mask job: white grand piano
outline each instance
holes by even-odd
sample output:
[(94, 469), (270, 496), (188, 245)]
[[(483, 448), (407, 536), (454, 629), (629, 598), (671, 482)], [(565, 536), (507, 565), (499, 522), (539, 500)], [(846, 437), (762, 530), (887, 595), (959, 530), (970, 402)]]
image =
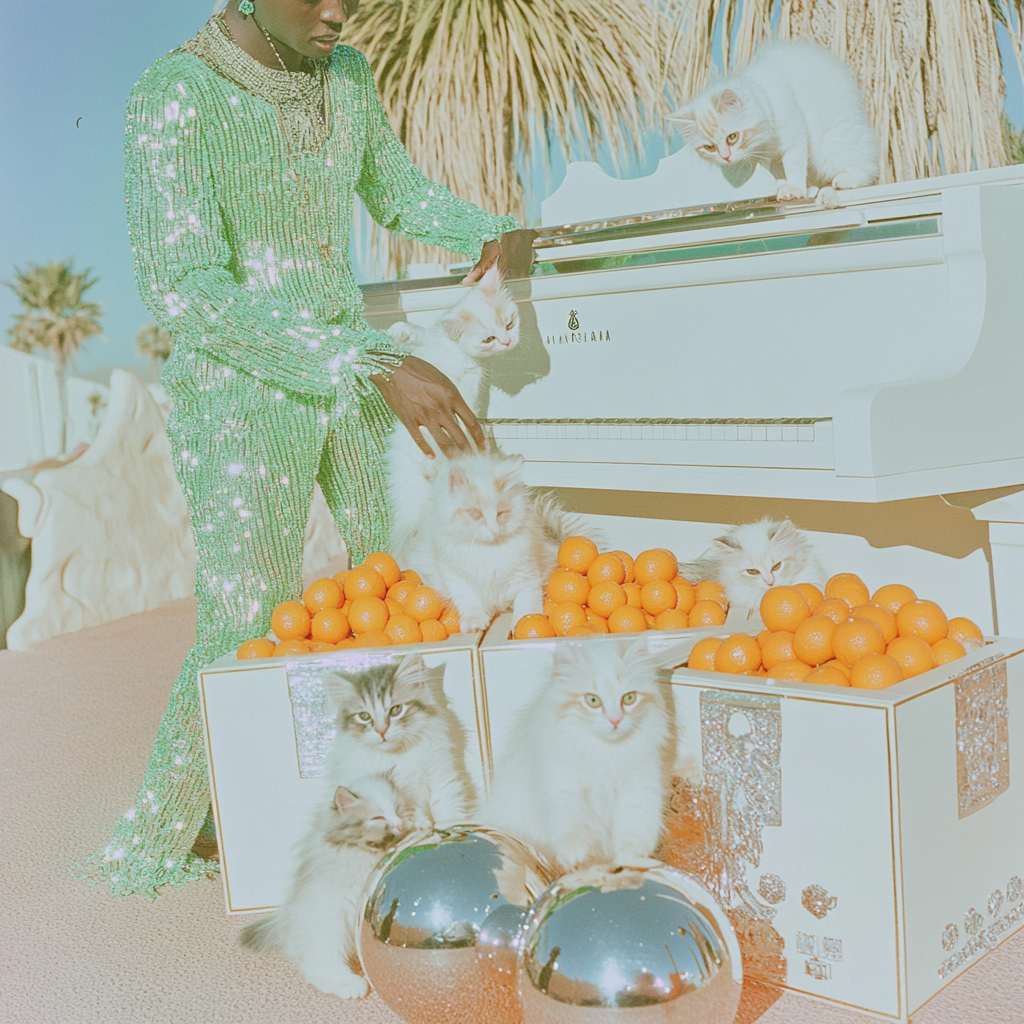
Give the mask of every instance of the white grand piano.
[[(999, 632), (1024, 636), (1024, 195), (1024, 165), (842, 192), (839, 209), (748, 198), (542, 228), (534, 241), (536, 260), (528, 277), (512, 283), (523, 316), (520, 346), (493, 366), (485, 417), (502, 449), (523, 454), (531, 484), (573, 491), (578, 508), (642, 518), (683, 519), (686, 511), (665, 512), (667, 495), (755, 499), (773, 513), (833, 502), (832, 520), (857, 503), (882, 503), (898, 521), (914, 499), (943, 495), (988, 523)], [(436, 278), (364, 286), (368, 315), (380, 327), (401, 319), (427, 323), (458, 297), (459, 285)]]

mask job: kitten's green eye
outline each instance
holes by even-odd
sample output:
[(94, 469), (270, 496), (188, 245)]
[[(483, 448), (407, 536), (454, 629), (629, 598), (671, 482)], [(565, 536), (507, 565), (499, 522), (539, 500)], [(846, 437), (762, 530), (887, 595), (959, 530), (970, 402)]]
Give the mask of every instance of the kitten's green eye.
[(394, 718), (400, 717), (405, 710), (405, 706), (402, 704), (396, 704), (389, 709), (389, 717)]
[(710, 152), (717, 151), (717, 146), (713, 144), (705, 144), (702, 148)]
[(368, 723), (372, 720), (372, 716), (368, 713), (364, 712), (361, 712), (356, 715), (356, 717), (360, 722)]
[(470, 508), (468, 511), (470, 515), (474, 520), (481, 521), (484, 519), (483, 514), (481, 510), (474, 508)]
[(602, 701), (600, 697), (593, 693), (588, 693), (584, 695), (584, 699), (588, 706), (595, 708), (602, 706)]
[(775, 564), (772, 568), (773, 573), (774, 572), (778, 571), (781, 567), (783, 563), (781, 560), (780, 562)]
[(506, 330), (512, 330), (516, 321), (514, 316), (506, 325)]
[(739, 132), (734, 132), (729, 134), (726, 139), (727, 143), (731, 145), (737, 143), (739, 136)]
[(635, 704), (638, 698), (638, 694), (634, 691), (625, 694), (622, 698), (621, 702), (624, 707)]
[(747, 569), (746, 572), (751, 575), (760, 575), (760, 574), (759, 570), (755, 569)]

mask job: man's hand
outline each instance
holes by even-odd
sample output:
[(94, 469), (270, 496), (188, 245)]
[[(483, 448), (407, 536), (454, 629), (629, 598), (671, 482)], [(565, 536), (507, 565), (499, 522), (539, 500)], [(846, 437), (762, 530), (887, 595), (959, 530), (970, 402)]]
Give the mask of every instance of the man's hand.
[(427, 429), (443, 455), (470, 453), (486, 448), (486, 439), (478, 420), (450, 380), (430, 363), (413, 356), (407, 356), (401, 365), (390, 374), (371, 377), (385, 401), (408, 430), (424, 454), (433, 459), (435, 452), (421, 432), (420, 427)]
[(471, 286), (481, 279), (484, 274), (498, 259), (501, 252), (501, 243), (497, 240), (484, 243), (479, 260), (463, 280), (462, 285)]

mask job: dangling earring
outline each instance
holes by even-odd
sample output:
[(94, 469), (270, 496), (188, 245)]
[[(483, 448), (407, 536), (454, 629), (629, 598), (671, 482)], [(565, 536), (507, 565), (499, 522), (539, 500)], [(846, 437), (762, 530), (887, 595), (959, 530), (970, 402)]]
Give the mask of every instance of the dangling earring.
[(252, 15), (255, 10), (253, 0), (239, 0), (238, 7), (238, 11), (241, 15), (246, 16)]

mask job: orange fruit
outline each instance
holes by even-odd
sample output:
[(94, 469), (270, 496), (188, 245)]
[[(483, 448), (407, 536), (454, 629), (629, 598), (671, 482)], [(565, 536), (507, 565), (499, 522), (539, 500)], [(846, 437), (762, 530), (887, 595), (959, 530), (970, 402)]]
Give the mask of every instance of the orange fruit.
[(344, 590), (331, 578), (322, 578), (311, 584), (303, 593), (303, 602), (311, 615), (325, 608), (337, 609), (344, 603)]
[(870, 602), (886, 609), (895, 615), (903, 604), (917, 600), (915, 592), (909, 587), (899, 584), (891, 584), (880, 587), (871, 598)]
[(593, 586), (602, 581), (609, 580), (617, 584), (625, 583), (625, 569), (623, 563), (615, 554), (599, 554), (591, 563), (586, 574), (589, 583)]
[(851, 667), (836, 659), (834, 659), (820, 666), (824, 668), (833, 668), (843, 673), (849, 681), (851, 673)]
[(331, 644), (335, 644), (351, 635), (351, 629), (347, 616), (338, 608), (326, 608), (317, 612), (313, 617), (311, 624), (311, 636), (313, 640)]
[(719, 626), (725, 624), (726, 614), (725, 610), (719, 602), (714, 600), (706, 600), (695, 603), (688, 616), (689, 624), (692, 628)]
[(399, 614), (390, 617), (384, 629), (384, 633), (392, 643), (397, 644), (421, 643), (424, 639), (419, 623), (411, 616)]
[(628, 606), (637, 608), (641, 608), (641, 586), (636, 583), (627, 583), (622, 585), (623, 592), (626, 594)]
[(903, 605), (896, 614), (899, 637), (916, 636), (930, 645), (948, 636), (948, 621), (944, 612), (935, 602), (924, 600), (916, 600)]
[(333, 643), (322, 641), (315, 641), (311, 640), (307, 642), (309, 652), (316, 653), (332, 652), (337, 650), (337, 646)]
[(373, 597), (382, 599), (386, 596), (388, 588), (383, 577), (376, 570), (364, 566), (360, 566), (349, 571), (345, 579), (345, 597), (352, 600), (362, 597)]
[(357, 640), (355, 635), (337, 643), (334, 647), (338, 650), (346, 649), (357, 645)]
[(982, 631), (972, 620), (962, 617), (955, 617), (948, 620), (948, 638), (966, 646), (981, 646), (985, 640)]
[(634, 560), (627, 552), (620, 550), (615, 550), (608, 553), (618, 558), (622, 562), (624, 569), (624, 582), (629, 583), (634, 582), (635, 578), (634, 569)]
[(899, 664), (886, 654), (871, 654), (858, 659), (851, 668), (850, 685), (856, 688), (875, 689), (882, 689), (900, 682), (904, 677), (903, 672)]
[(809, 665), (797, 659), (793, 659), (778, 663), (768, 671), (769, 678), (788, 681), (803, 681), (813, 670)]
[(948, 638), (944, 638), (936, 642), (932, 647), (936, 660), (936, 665), (943, 665), (958, 658), (966, 656), (967, 651), (963, 644), (956, 640)]
[(761, 650), (754, 637), (747, 634), (739, 633), (726, 638), (716, 650), (714, 658), (715, 671), (739, 674), (758, 669), (761, 665)]
[(772, 631), (766, 628), (760, 631), (756, 638), (759, 644), (763, 648), (768, 638), (772, 635)]
[(691, 650), (687, 664), (689, 669), (703, 671), (715, 671), (715, 654), (723, 642), (720, 638), (712, 637), (707, 637), (698, 641)]
[(807, 600), (803, 593), (795, 587), (783, 586), (775, 586), (766, 591), (761, 600), (759, 608), (761, 617), (766, 627), (773, 632), (782, 631), (793, 632), (800, 623), (811, 616), (811, 610)]
[(535, 614), (529, 614), (520, 618), (515, 626), (513, 635), (515, 639), (544, 638), (552, 637), (556, 635), (552, 624), (546, 616)]
[(443, 603), (441, 598), (434, 589), (428, 586), (419, 585), (408, 594), (403, 605), (406, 614), (418, 622), (428, 619), (439, 619), (443, 610)]
[(785, 631), (778, 631), (768, 635), (762, 645), (762, 662), (765, 668), (770, 670), (779, 663), (795, 659), (793, 640), (795, 634)]
[(400, 572), (400, 579), (404, 581), (410, 581), (418, 585), (422, 585), (422, 580), (419, 574), (415, 570), (407, 569)]
[(838, 627), (831, 619), (825, 616), (812, 616), (799, 624), (794, 631), (792, 645), (795, 656), (800, 660), (811, 666), (819, 666), (834, 658), (833, 635)]
[(438, 619), (449, 637), (459, 633), (461, 628), (459, 614), (457, 608), (452, 605), (444, 607)]
[(688, 617), (686, 613), (675, 609), (667, 609), (656, 616), (655, 621), (655, 628), (661, 630), (683, 629), (688, 628)]
[(647, 629), (647, 623), (643, 610), (627, 605), (614, 610), (607, 620), (609, 632), (614, 633), (643, 631)]
[(385, 633), (377, 631), (368, 631), (356, 636), (354, 646), (357, 647), (367, 647), (390, 646), (390, 641)]
[(368, 632), (383, 632), (389, 617), (389, 610), (382, 599), (372, 596), (358, 597), (353, 601), (348, 614), (349, 624), (354, 634), (360, 634)]
[(647, 627), (651, 629), (655, 628), (655, 617), (649, 613), (643, 610), (643, 614)]
[(641, 587), (641, 606), (646, 613), (656, 616), (663, 612), (675, 607), (678, 601), (678, 594), (670, 582), (659, 580), (652, 580)]
[(654, 580), (670, 581), (678, 576), (678, 562), (675, 555), (667, 549), (650, 549), (639, 554), (634, 561), (634, 573), (635, 581), (641, 586)]
[(413, 581), (409, 580), (401, 580), (388, 588), (386, 598), (395, 601), (398, 605), (402, 606), (409, 593), (419, 585)]
[(373, 552), (364, 559), (363, 566), (374, 570), (382, 577), (389, 588), (398, 582), (402, 578), (400, 568), (396, 560), (389, 554), (385, 552)]
[(387, 596), (384, 600), (389, 611), (389, 615), (405, 614), (403, 605)]
[(677, 594), (677, 601), (675, 608), (681, 612), (688, 613), (697, 601), (696, 590), (694, 586), (679, 576), (670, 582)]
[(713, 581), (701, 581), (694, 585), (694, 589), (696, 601), (713, 600), (721, 604), (723, 608), (728, 609), (729, 603), (725, 594), (724, 589), (720, 583)]
[(582, 574), (586, 573), (590, 565), (598, 555), (598, 548), (590, 539), (582, 536), (572, 536), (563, 541), (559, 548), (557, 557), (558, 563), (562, 567)]
[(798, 583), (794, 586), (805, 596), (812, 611), (824, 598), (823, 594), (815, 585), (808, 583)]
[(419, 624), (423, 641), (431, 643), (440, 643), (447, 639), (448, 634), (445, 628), (439, 620), (435, 619), (427, 619)]
[(341, 607), (341, 610), (348, 616), (350, 612), (352, 601), (351, 599), (346, 599), (344, 603)]
[(587, 619), (587, 624), (595, 633), (608, 633), (609, 630), (606, 618), (596, 613), (589, 609), (586, 610)]
[(545, 616), (550, 616), (556, 606), (556, 602), (545, 596), (542, 603), (542, 611)]
[(852, 573), (842, 573), (832, 576), (826, 583), (824, 594), (825, 598), (842, 597), (852, 607), (870, 602), (870, 592), (860, 577)]
[(885, 650), (885, 654), (897, 664), (902, 671), (904, 678), (909, 678), (930, 670), (936, 667), (937, 661), (936, 654), (928, 643), (919, 637), (907, 636), (901, 636), (892, 641)]
[(242, 642), (236, 652), (237, 659), (255, 659), (273, 657), (276, 644), (266, 638), (256, 638)]
[(279, 641), (305, 639), (309, 634), (311, 623), (311, 616), (305, 605), (297, 601), (286, 601), (276, 606), (271, 616), (271, 627)]
[(617, 608), (626, 605), (627, 601), (626, 594), (622, 586), (610, 580), (596, 582), (591, 588), (587, 600), (587, 607), (594, 613), (606, 618)]
[(567, 602), (573, 602), (580, 605), (586, 604), (590, 588), (590, 584), (586, 577), (577, 572), (564, 568), (557, 568), (552, 572), (547, 589), (549, 598), (556, 604)]
[(348, 574), (348, 570), (334, 574), (332, 578), (337, 584), (343, 588), (345, 579)]
[(850, 617), (867, 619), (875, 623), (882, 633), (884, 639), (887, 644), (897, 636), (898, 632), (895, 616), (887, 609), (874, 604), (864, 604), (851, 609)]
[(579, 625), (571, 628), (566, 635), (571, 637), (576, 636), (595, 635), (595, 631), (587, 625)]
[(293, 654), (301, 654), (309, 652), (309, 641), (298, 639), (290, 639), (281, 642), (276, 645), (273, 656), (278, 657)]
[(567, 601), (557, 604), (553, 612), (548, 618), (557, 636), (564, 636), (568, 634), (568, 630), (575, 626), (586, 625), (586, 613), (578, 603), (571, 601)]
[(886, 645), (882, 632), (871, 620), (854, 618), (843, 622), (835, 627), (832, 639), (832, 643), (836, 659), (851, 667), (860, 658), (869, 654), (881, 654), (886, 652)]
[(847, 620), (850, 616), (850, 605), (842, 598), (831, 598), (822, 600), (813, 610), (812, 614), (816, 616), (824, 616), (830, 618), (837, 624)]
[(850, 686), (850, 679), (846, 674), (834, 668), (830, 668), (823, 665), (813, 670), (807, 675), (803, 681), (817, 684), (839, 686)]

